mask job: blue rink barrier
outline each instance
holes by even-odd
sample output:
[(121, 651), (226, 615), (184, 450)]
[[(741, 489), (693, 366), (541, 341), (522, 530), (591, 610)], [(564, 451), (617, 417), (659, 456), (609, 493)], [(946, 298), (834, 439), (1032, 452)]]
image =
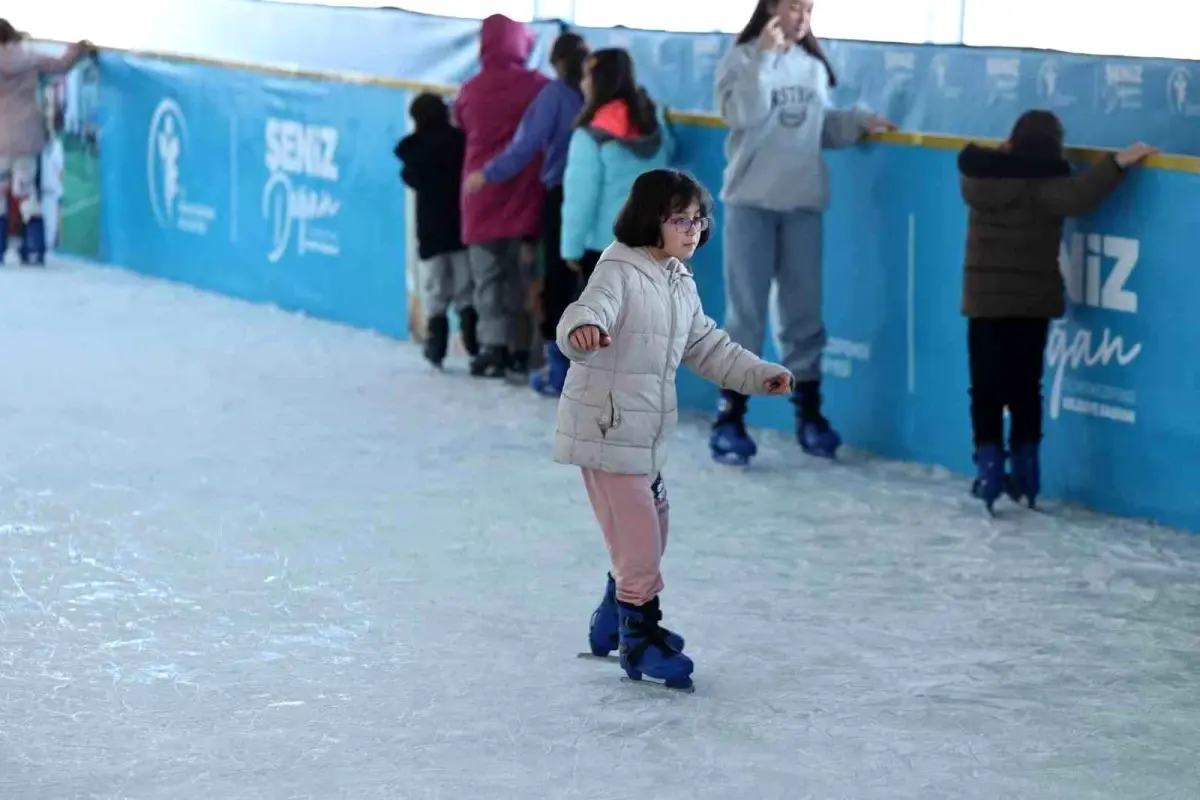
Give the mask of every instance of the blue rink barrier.
[(106, 56), (102, 61), (105, 113), (101, 174), (105, 195), (102, 218), (104, 260), (127, 268), (249, 300), (401, 336), (408, 332), (405, 268), (405, 198), (392, 148), (406, 129), (407, 93), (384, 87), (287, 78), (252, 72), (134, 57)]
[[(1047, 494), (1119, 515), (1141, 517), (1200, 532), (1200, 505), (1191, 493), (1192, 468), (1200, 458), (1200, 328), (1193, 311), (1200, 282), (1187, 255), (1200, 247), (1200, 174), (1146, 168), (1132, 175), (1101, 211), (1067, 226), (1061, 259), (1070, 301), (1067, 317), (1053, 326), (1047, 351), (1044, 475)], [(823, 363), (828, 412), (851, 445), (885, 456), (944, 466), (959, 474), (972, 474), (965, 319), (960, 315), (966, 211), (960, 199), (954, 140), (940, 139), (933, 148), (881, 142), (831, 154), (833, 205), (825, 220), (824, 299), (829, 342)], [(725, 131), (692, 124), (678, 126), (685, 162), (707, 185), (719, 187)], [(694, 258), (698, 284), (709, 314), (722, 319), (721, 230), (719, 218), (715, 237)], [(751, 402), (750, 424), (785, 430), (795, 427), (790, 404), (758, 399)], [(717, 391), (704, 381), (681, 372), (681, 405), (713, 410)], [(766, 342), (767, 353), (776, 358), (774, 341)]]
[[(134, 270), (403, 337), (408, 333), (406, 268), (412, 268), (407, 206), (390, 149), (406, 129), (408, 101), (421, 84), (387, 77), (378, 81), (225, 67), (213, 63), (110, 53), (103, 58), (104, 260)], [(1200, 531), (1200, 503), (1190, 501), (1189, 466), (1200, 463), (1200, 422), (1192, 411), (1200, 404), (1200, 325), (1189, 312), (1198, 282), (1185, 255), (1200, 246), (1200, 231), (1189, 225), (1200, 209), (1196, 160), (1164, 156), (1133, 176), (1101, 212), (1072, 225), (1065, 238), (1062, 259), (1071, 301), (1068, 317), (1054, 326), (1047, 355), (1047, 437), (1044, 460), (1047, 493), (1101, 510)], [(960, 316), (961, 264), (966, 215), (960, 199), (954, 156), (963, 139), (896, 134), (852, 150), (832, 153), (834, 203), (826, 218), (825, 303), (830, 342), (824, 361), (829, 412), (850, 445), (886, 456), (942, 465), (962, 475), (972, 471), (964, 319)], [(725, 133), (710, 116), (674, 114), (681, 145), (680, 163), (715, 190), (720, 184)], [(715, 237), (695, 258), (698, 284), (709, 314), (723, 319), (720, 207)], [(774, 399), (752, 402), (751, 423), (790, 431), (792, 406)], [(709, 411), (715, 402), (715, 389), (690, 375), (679, 383), (683, 407)], [(673, 62), (661, 56), (638, 64), (651, 89)], [(711, 62), (710, 44), (688, 51), (675, 44), (678, 58), (700, 51)], [(880, 77), (852, 79), (867, 86)]]

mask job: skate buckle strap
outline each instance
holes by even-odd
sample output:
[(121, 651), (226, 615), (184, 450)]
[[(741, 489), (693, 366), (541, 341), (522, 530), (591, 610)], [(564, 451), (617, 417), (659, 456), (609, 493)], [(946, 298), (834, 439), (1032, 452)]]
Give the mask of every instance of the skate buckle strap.
[(643, 637), (641, 641), (632, 647), (626, 648), (626, 657), (630, 665), (636, 668), (648, 648), (653, 645), (658, 646), (663, 653), (669, 655), (675, 652), (669, 645), (666, 640), (667, 633), (659, 624), (662, 618), (661, 610), (646, 610), (636, 625), (632, 626), (637, 633)]

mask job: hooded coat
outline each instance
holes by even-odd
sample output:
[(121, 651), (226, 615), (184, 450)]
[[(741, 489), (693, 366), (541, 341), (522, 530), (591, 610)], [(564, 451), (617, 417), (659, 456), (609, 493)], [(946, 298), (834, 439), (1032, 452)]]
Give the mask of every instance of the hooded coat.
[[(455, 102), (454, 116), (467, 138), (464, 175), (482, 169), (509, 145), (525, 113), (550, 78), (525, 66), (534, 45), (534, 36), (527, 26), (497, 13), (482, 22), (480, 51), (481, 71), (462, 85)], [(543, 189), (540, 179), (543, 158), (538, 154), (513, 178), (502, 183), (487, 184), (478, 191), (462, 196), (463, 240), (468, 246), (501, 239), (534, 237), (539, 234)]]

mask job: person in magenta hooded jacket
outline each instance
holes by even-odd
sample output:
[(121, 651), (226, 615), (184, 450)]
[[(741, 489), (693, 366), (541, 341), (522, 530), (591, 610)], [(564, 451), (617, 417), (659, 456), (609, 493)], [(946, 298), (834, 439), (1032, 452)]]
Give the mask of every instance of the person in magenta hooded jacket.
[(555, 340), (558, 321), (568, 305), (577, 299), (581, 290), (580, 275), (569, 267), (560, 255), (561, 216), (564, 197), (563, 181), (567, 152), (575, 122), (584, 104), (581, 86), (584, 64), (589, 52), (585, 39), (574, 33), (562, 33), (551, 47), (550, 62), (558, 77), (543, 88), (526, 112), (509, 146), (485, 166), (467, 177), (466, 190), (471, 193), (488, 184), (504, 183), (524, 169), (536, 155), (544, 159), (540, 178), (545, 188), (541, 224), (542, 262), (541, 305), (541, 332), (545, 347), (546, 362), (543, 368), (531, 374), (529, 380), (531, 387), (540, 394), (557, 397), (560, 393), (570, 363), (558, 349)]
[[(462, 194), (463, 240), (468, 247), (475, 292), (475, 307), (479, 317), (477, 334), (482, 350), (471, 366), (471, 374), (480, 377), (504, 377), (510, 365), (510, 349), (524, 297), (520, 263), (522, 242), (539, 236), (543, 190), (540, 179), (542, 160), (540, 154), (509, 180), (484, 186), (475, 192)], [(525, 113), (550, 78), (526, 66), (535, 40), (529, 27), (498, 14), (484, 20), (481, 27), (480, 72), (462, 85), (454, 105), (455, 118), (467, 137), (464, 177), (482, 168), (509, 146)]]

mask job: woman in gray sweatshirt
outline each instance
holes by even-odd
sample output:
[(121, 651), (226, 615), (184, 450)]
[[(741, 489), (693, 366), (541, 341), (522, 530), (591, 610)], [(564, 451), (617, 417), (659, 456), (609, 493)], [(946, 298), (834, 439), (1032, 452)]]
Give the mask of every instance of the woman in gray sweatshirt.
[[(796, 377), (797, 436), (803, 449), (814, 456), (833, 457), (841, 441), (821, 411), (821, 357), (826, 339), (822, 316), (822, 215), (829, 202), (829, 180), (821, 149), (850, 146), (867, 134), (895, 128), (887, 120), (864, 109), (838, 110), (829, 107), (831, 90), (836, 84), (835, 72), (810, 29), (813, 0), (760, 0), (751, 19), (717, 69), (716, 92), (719, 114), (730, 129), (726, 145), (726, 167), (721, 198), (726, 206), (724, 221), (724, 272), (726, 295), (726, 328), (734, 341), (758, 355), (765, 341), (768, 299), (772, 280), (776, 281), (782, 362)], [(709, 445), (715, 460), (742, 466), (758, 452), (744, 425), (747, 397), (727, 390), (722, 395)]]

